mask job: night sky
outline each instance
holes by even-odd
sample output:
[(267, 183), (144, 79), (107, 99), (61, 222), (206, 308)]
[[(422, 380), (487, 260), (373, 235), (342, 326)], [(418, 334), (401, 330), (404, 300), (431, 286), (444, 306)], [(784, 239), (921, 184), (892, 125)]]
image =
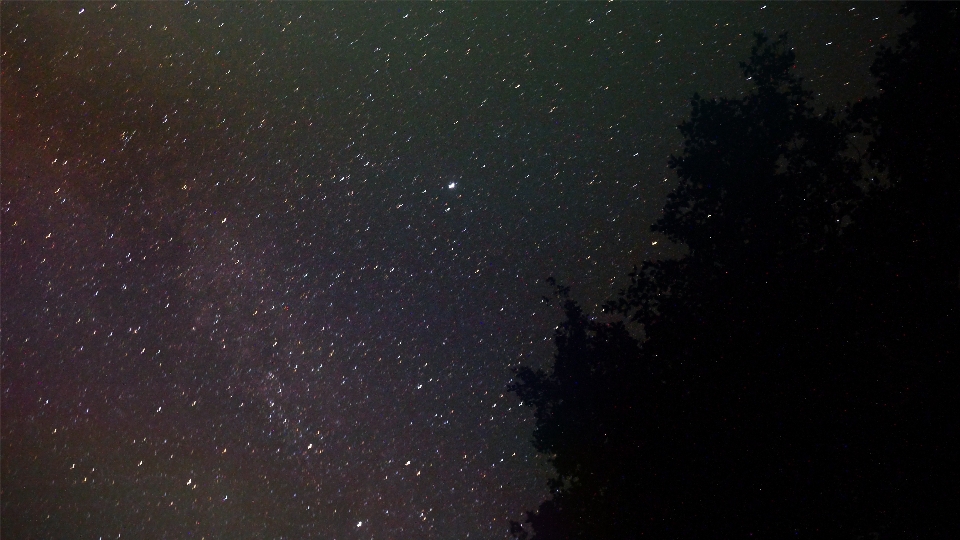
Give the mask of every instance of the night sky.
[(676, 181), (666, 162), (682, 141), (675, 126), (688, 116), (691, 94), (736, 96), (750, 85), (738, 72), (757, 31), (791, 34), (800, 72), (823, 102), (840, 104), (873, 93), (868, 68), (880, 43), (891, 42), (905, 26), (894, 3), (591, 3), (587, 4), (55, 3), (2, 3), (2, 523), (4, 538), (137, 538), (504, 539), (509, 523), (546, 498), (549, 467), (530, 445), (533, 413), (505, 390), (515, 365), (543, 365), (551, 359), (558, 309), (539, 302), (553, 274), (591, 309), (624, 285), (634, 263), (683, 253), (648, 231)]

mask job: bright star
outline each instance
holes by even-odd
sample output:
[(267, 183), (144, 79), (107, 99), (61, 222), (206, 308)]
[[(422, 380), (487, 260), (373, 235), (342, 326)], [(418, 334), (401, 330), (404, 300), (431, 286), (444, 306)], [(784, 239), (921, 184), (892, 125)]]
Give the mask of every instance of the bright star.
[(456, 186), (456, 182), (451, 182), (448, 184), (448, 188), (450, 189), (454, 189)]

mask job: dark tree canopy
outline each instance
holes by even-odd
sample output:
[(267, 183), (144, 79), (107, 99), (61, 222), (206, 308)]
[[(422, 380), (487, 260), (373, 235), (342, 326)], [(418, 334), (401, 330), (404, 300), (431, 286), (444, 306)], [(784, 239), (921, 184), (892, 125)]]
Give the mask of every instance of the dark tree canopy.
[[(562, 286), (557, 289), (566, 319), (556, 332), (553, 370), (518, 369), (512, 389), (536, 411), (535, 447), (552, 458), (556, 471), (552, 497), (512, 529), (516, 538), (542, 540), (585, 538), (818, 537), (946, 538), (960, 535), (957, 410), (960, 297), (960, 135), (960, 31), (956, 4), (906, 5), (915, 23), (894, 48), (880, 52), (873, 68), (881, 94), (843, 109), (816, 113), (811, 95), (793, 72), (794, 55), (784, 35), (774, 41), (759, 35), (742, 72), (756, 84), (742, 99), (693, 99), (691, 117), (679, 126), (685, 139), (682, 153), (669, 159), (680, 180), (653, 229), (690, 248), (681, 260), (647, 262), (630, 274), (630, 284), (605, 308), (624, 322), (604, 323), (584, 312)], [(871, 140), (863, 156), (848, 143), (856, 135)], [(630, 335), (625, 322), (641, 323), (643, 339)]]
[(705, 99), (694, 95), (691, 118), (679, 126), (685, 139), (683, 155), (671, 157), (670, 164), (680, 178), (680, 186), (668, 197), (663, 216), (652, 228), (689, 247), (691, 256), (727, 265), (741, 260), (771, 257), (825, 243), (828, 236), (837, 236), (840, 220), (857, 194), (855, 162), (841, 157), (847, 145), (843, 126), (836, 124), (833, 110), (821, 116), (814, 114), (811, 92), (803, 89), (802, 82), (794, 73), (794, 54), (783, 35), (772, 43), (759, 34), (749, 62), (741, 65), (744, 75), (755, 82), (755, 89), (742, 99)]

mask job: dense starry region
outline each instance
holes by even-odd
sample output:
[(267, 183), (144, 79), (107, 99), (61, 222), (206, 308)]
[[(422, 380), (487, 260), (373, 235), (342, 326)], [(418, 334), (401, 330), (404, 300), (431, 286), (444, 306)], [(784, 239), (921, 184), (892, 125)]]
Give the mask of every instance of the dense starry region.
[(691, 94), (739, 96), (750, 87), (736, 65), (748, 55), (754, 32), (789, 33), (801, 73), (821, 103), (840, 103), (876, 92), (869, 68), (879, 47), (907, 28), (894, 3), (636, 3), (538, 4), (104, 3), (2, 3), (2, 408), (2, 534), (9, 538), (508, 538), (510, 524), (547, 497), (551, 465), (531, 444), (534, 416), (508, 388), (516, 366), (549, 363), (561, 310), (539, 301), (550, 274), (570, 285), (590, 309), (627, 284), (624, 276), (635, 263), (681, 255), (684, 249), (649, 231), (677, 182), (666, 161), (683, 140), (675, 127), (688, 116)]

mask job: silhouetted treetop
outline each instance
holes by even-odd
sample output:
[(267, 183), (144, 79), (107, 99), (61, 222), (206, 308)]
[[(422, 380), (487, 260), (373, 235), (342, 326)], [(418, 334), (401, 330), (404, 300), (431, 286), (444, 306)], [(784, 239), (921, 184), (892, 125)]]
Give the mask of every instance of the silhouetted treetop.
[(748, 62), (740, 64), (745, 77), (754, 82), (754, 90), (739, 99), (693, 97), (691, 117), (679, 126), (685, 140), (682, 155), (671, 157), (669, 163), (680, 179), (679, 186), (669, 196), (662, 215), (652, 228), (667, 235), (672, 241), (688, 245), (692, 257), (707, 257), (722, 265), (787, 252), (812, 243), (823, 244), (828, 236), (836, 236), (850, 202), (857, 196), (855, 163), (840, 157), (847, 144), (843, 125), (836, 123), (833, 111), (818, 116), (813, 109), (811, 93), (803, 88), (802, 80), (794, 74), (795, 58), (783, 35), (773, 41), (758, 33)]
[(907, 3), (900, 12), (913, 17), (915, 22), (898, 40), (896, 47), (882, 50), (871, 70), (878, 79), (879, 96), (862, 101), (853, 107), (854, 117), (860, 121), (862, 130), (870, 139), (868, 155), (873, 165), (886, 173), (889, 189), (877, 194), (872, 206), (858, 218), (865, 230), (878, 229), (884, 232), (865, 247), (875, 252), (900, 253), (903, 263), (931, 267), (938, 275), (938, 281), (948, 281), (960, 287), (960, 218), (957, 212), (960, 202), (960, 33), (960, 7), (955, 3)]

